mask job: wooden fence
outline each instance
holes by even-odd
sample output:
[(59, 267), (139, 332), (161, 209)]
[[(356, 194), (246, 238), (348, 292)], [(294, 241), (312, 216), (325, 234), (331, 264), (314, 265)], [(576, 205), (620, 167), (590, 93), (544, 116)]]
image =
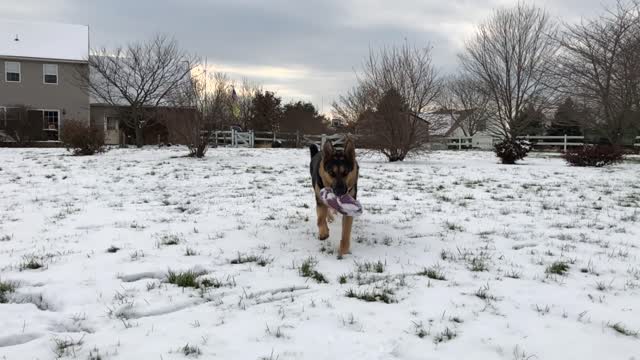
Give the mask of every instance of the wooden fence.
[(307, 145), (316, 144), (321, 147), (324, 145), (325, 141), (330, 140), (337, 147), (344, 145), (344, 135), (339, 134), (331, 135), (321, 134), (323, 135), (303, 135), (298, 132), (294, 133), (255, 132), (254, 131), (242, 132), (234, 130), (228, 131), (216, 131), (212, 132), (209, 138), (210, 144), (214, 146), (247, 147), (256, 147), (256, 145), (261, 145), (270, 144), (287, 147), (299, 147)]

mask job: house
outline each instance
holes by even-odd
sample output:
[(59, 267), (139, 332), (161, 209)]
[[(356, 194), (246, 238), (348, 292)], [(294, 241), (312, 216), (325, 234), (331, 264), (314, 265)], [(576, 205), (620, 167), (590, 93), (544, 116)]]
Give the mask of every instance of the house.
[(89, 92), (79, 79), (78, 73), (88, 71), (89, 39), (89, 26), (49, 23), (38, 23), (0, 20), (0, 68), (3, 72), (0, 81), (0, 137), (7, 137), (21, 141), (58, 141), (65, 120), (71, 119), (89, 122), (90, 107)]
[(440, 110), (420, 114), (422, 118), (429, 122), (430, 126), (431, 143), (433, 149), (443, 148), (447, 148), (447, 143), (451, 146), (455, 147), (460, 143), (461, 147), (465, 148), (492, 149), (494, 140), (490, 132), (487, 128), (487, 124), (478, 124), (477, 132), (471, 137), (465, 134), (460, 124), (465, 118), (465, 114), (459, 111), (452, 117), (450, 111)]

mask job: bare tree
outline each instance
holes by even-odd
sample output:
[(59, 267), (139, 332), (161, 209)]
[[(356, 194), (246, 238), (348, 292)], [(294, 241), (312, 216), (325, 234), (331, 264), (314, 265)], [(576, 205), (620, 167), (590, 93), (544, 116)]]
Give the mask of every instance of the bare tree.
[(378, 52), (370, 50), (368, 58), (365, 60), (363, 72), (359, 80), (367, 96), (372, 96), (375, 104), (390, 90), (395, 89), (405, 101), (409, 110), (415, 115), (425, 112), (438, 96), (442, 85), (442, 81), (433, 64), (431, 47), (419, 48), (405, 44), (398, 47), (381, 48)]
[(545, 11), (534, 6), (518, 3), (515, 7), (496, 10), (490, 19), (479, 26), (474, 37), (467, 42), (465, 52), (459, 56), (463, 69), (476, 83), (480, 85), (490, 98), (488, 105), (490, 113), (488, 130), (505, 140), (512, 140), (528, 127), (528, 117), (521, 115), (532, 106), (536, 110), (544, 110), (552, 104), (555, 97), (554, 70), (558, 44), (554, 39), (557, 33), (557, 26)]
[(143, 130), (154, 122), (154, 112), (149, 110), (167, 103), (170, 94), (182, 81), (188, 81), (191, 71), (195, 65), (194, 58), (179, 48), (177, 41), (161, 35), (157, 35), (148, 41), (140, 43), (133, 43), (111, 50), (105, 48), (94, 50), (89, 58), (89, 72), (79, 72), (78, 76), (81, 84), (87, 84), (91, 94), (97, 100), (116, 107), (127, 107), (122, 120), (126, 125), (135, 130), (136, 143), (139, 148), (143, 145)]
[(250, 82), (247, 78), (243, 78), (238, 92), (237, 93), (237, 101), (236, 105), (238, 110), (237, 113), (239, 122), (243, 129), (247, 129), (249, 127), (252, 116), (252, 105), (254, 97), (257, 92), (262, 92), (262, 88), (259, 84)]
[(591, 115), (582, 117), (580, 122), (582, 127), (596, 132), (617, 146), (622, 143), (626, 132), (639, 127), (640, 107), (640, 3), (636, 1), (618, 1), (616, 5), (601, 16), (593, 20), (583, 20), (580, 24), (568, 26), (560, 42), (563, 50), (560, 59), (559, 75), (563, 81), (562, 91), (571, 96)]
[(354, 127), (360, 118), (366, 111), (374, 108), (376, 100), (374, 94), (369, 94), (366, 88), (362, 86), (356, 86), (350, 90), (344, 95), (340, 95), (337, 100), (333, 102), (332, 107), (334, 116), (338, 117), (347, 122), (349, 126)]
[(210, 124), (208, 125), (214, 129), (222, 129), (231, 125), (234, 121), (232, 106), (233, 99), (232, 98), (233, 84), (229, 77), (226, 73), (219, 72), (215, 72), (211, 75), (208, 75), (207, 81), (207, 88), (206, 105), (208, 117)]
[(209, 139), (212, 131), (211, 124), (207, 110), (207, 102), (208, 100), (205, 77), (204, 73), (199, 76), (190, 77), (188, 82), (181, 82), (179, 86), (171, 93), (169, 100), (171, 107), (161, 114), (161, 118), (168, 131), (170, 141), (174, 143), (186, 145), (189, 150), (189, 156), (201, 158), (204, 157), (208, 149)]
[(357, 123), (357, 132), (363, 135), (360, 142), (383, 153), (391, 161), (402, 161), (409, 153), (423, 148), (429, 140), (430, 124), (421, 117), (434, 103), (441, 89), (442, 82), (432, 62), (432, 51), (430, 47), (418, 48), (406, 45), (382, 48), (377, 51), (370, 50), (369, 55), (365, 60), (362, 72), (358, 75), (358, 86), (333, 104), (334, 112), (348, 121)]
[(375, 150), (385, 155), (390, 162), (402, 161), (413, 151), (421, 150), (429, 140), (430, 124), (410, 109), (407, 103), (397, 90), (390, 88), (382, 97), (376, 106), (375, 111), (366, 111), (361, 117), (357, 125), (361, 144), (370, 149)]
[(486, 130), (486, 125), (489, 118), (489, 94), (484, 90), (482, 86), (467, 75), (459, 75), (455, 76), (450, 76), (446, 81), (438, 101), (440, 107), (440, 111), (449, 114), (454, 127), (459, 127), (463, 132), (465, 136), (473, 136), (480, 131)]

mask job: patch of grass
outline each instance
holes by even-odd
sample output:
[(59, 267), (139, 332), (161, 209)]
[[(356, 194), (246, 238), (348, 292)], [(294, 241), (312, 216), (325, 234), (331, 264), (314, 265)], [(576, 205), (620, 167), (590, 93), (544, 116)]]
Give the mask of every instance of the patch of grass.
[(611, 287), (608, 285), (603, 281), (599, 281), (597, 282), (596, 283), (596, 289), (603, 292), (608, 290)]
[(300, 275), (303, 277), (315, 279), (314, 280), (319, 283), (328, 283), (328, 281), (324, 275), (316, 270), (317, 260), (311, 257), (305, 259), (301, 265), (298, 270)]
[(498, 299), (490, 293), (489, 294), (490, 288), (488, 284), (480, 288), (475, 292), (475, 296), (483, 300), (488, 301), (493, 301)]
[(612, 324), (608, 324), (609, 327), (619, 333), (625, 336), (633, 337), (637, 337), (639, 336), (639, 332), (630, 330), (623, 324), (619, 322)]
[(485, 259), (484, 259), (480, 257), (473, 257), (469, 263), (469, 269), (474, 272), (481, 272), (488, 271), (488, 266), (486, 263)]
[(196, 256), (197, 254), (196, 250), (195, 250), (191, 248), (187, 247), (185, 250), (185, 256)]
[(277, 338), (284, 338), (286, 337), (284, 333), (282, 331), (280, 326), (279, 326), (273, 331), (270, 329), (268, 325), (266, 325), (266, 327), (265, 332), (269, 335), (273, 336)]
[(239, 252), (237, 258), (231, 260), (230, 263), (235, 265), (249, 263), (255, 263), (260, 266), (264, 267), (273, 261), (272, 260), (272, 259), (262, 256), (252, 255), (248, 255), (240, 253)]
[(55, 355), (59, 358), (65, 357), (66, 356), (75, 357), (77, 356), (76, 352), (80, 350), (81, 346), (84, 344), (83, 337), (77, 340), (75, 340), (69, 337), (68, 339), (52, 338), (55, 346), (53, 350)]
[(507, 273), (506, 272), (504, 276), (508, 278), (516, 279), (520, 279), (521, 277), (521, 273), (514, 269), (510, 269)]
[(274, 351), (272, 350), (269, 356), (263, 356), (258, 359), (261, 360), (277, 360), (279, 359), (279, 355), (275, 355), (275, 358), (274, 355)]
[(200, 349), (196, 346), (187, 344), (185, 346), (180, 348), (179, 351), (183, 354), (188, 357), (196, 357), (202, 354)]
[(372, 262), (356, 263), (358, 272), (366, 272), (383, 273), (385, 270), (385, 264), (380, 261), (376, 261), (378, 262)]
[(88, 358), (88, 360), (101, 360), (103, 359), (100, 354), (98, 348), (93, 348), (95, 349), (90, 350)]
[(180, 244), (183, 240), (180, 235), (176, 234), (162, 234), (159, 239), (158, 242), (158, 247), (163, 246), (172, 246)]
[(414, 322), (414, 331), (415, 335), (422, 339), (430, 335), (429, 331), (426, 330), (422, 322), (418, 323)]
[(544, 306), (536, 305), (535, 308), (536, 312), (537, 312), (541, 315), (545, 315), (549, 314), (550, 310), (550, 308), (548, 305)]
[(566, 274), (569, 269), (570, 268), (568, 263), (561, 261), (557, 261), (550, 265), (546, 268), (545, 273), (549, 274), (564, 275)]
[(175, 272), (169, 269), (167, 276), (167, 282), (181, 287), (188, 288), (186, 287), (194, 288), (198, 289), (201, 285), (197, 280), (198, 277), (203, 275), (206, 273), (192, 270), (181, 272)]
[(6, 242), (12, 240), (13, 236), (9, 235), (3, 235), (1, 236), (0, 237), (0, 242)]
[(29, 270), (36, 270), (44, 267), (44, 263), (43, 263), (42, 259), (39, 258), (35, 256), (25, 256), (22, 263), (19, 266), (20, 271)]
[(9, 302), (8, 301), (7, 295), (12, 293), (15, 292), (15, 291), (17, 287), (15, 283), (6, 281), (0, 281), (0, 304), (5, 303)]
[(397, 301), (393, 298), (394, 292), (390, 289), (386, 288), (381, 290), (379, 289), (375, 289), (368, 291), (357, 292), (357, 291), (353, 289), (349, 289), (346, 293), (346, 297), (351, 298), (355, 298), (363, 301), (370, 302), (382, 302), (388, 304), (394, 303)]
[(137, 250), (130, 254), (130, 257), (131, 261), (135, 261), (139, 259), (144, 257), (145, 255), (143, 251), (144, 250)]
[(120, 250), (121, 250), (120, 248), (113, 245), (111, 245), (107, 250), (108, 253), (116, 253)]
[(464, 228), (460, 225), (447, 221), (446, 220), (444, 227), (450, 231), (464, 232)]
[(430, 279), (442, 281), (446, 280), (445, 274), (441, 271), (440, 267), (436, 266), (437, 267), (426, 268), (422, 270), (423, 271), (417, 273), (417, 275), (424, 276), (428, 277)]
[(348, 276), (346, 275), (343, 275), (339, 276), (338, 280), (339, 284), (346, 284), (348, 280)]
[(453, 339), (457, 337), (457, 333), (449, 328), (447, 327), (445, 330), (439, 333), (434, 336), (434, 342), (437, 344), (452, 340)]

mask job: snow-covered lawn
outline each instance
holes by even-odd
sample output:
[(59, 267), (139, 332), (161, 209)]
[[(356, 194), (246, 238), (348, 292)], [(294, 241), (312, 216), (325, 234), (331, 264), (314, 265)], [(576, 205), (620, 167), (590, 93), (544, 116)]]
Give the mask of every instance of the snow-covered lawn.
[(605, 169), (570, 168), (558, 157), (536, 154), (517, 166), (500, 166), (490, 152), (438, 152), (404, 163), (389, 164), (374, 158), (361, 158), (359, 196), (366, 213), (355, 221), (351, 255), (339, 261), (336, 255), (341, 223), (331, 224), (332, 235), (326, 243), (316, 240), (314, 199), (310, 187), (307, 150), (255, 149), (212, 149), (204, 160), (183, 158), (184, 149), (113, 150), (95, 157), (72, 157), (58, 149), (0, 149), (0, 301), (0, 359), (52, 359), (58, 356), (82, 359), (180, 359), (197, 356), (207, 359), (640, 359), (640, 181), (640, 163), (631, 162)]

